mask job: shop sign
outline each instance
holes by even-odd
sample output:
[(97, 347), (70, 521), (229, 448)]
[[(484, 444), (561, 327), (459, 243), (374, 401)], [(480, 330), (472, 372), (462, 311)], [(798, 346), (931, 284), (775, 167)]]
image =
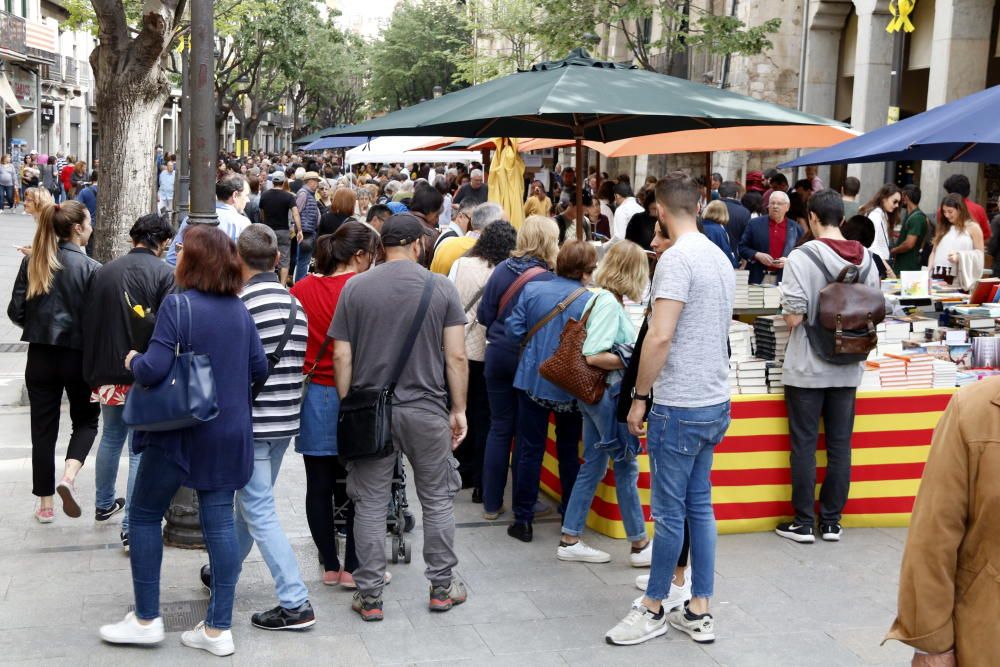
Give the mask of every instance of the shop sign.
[(50, 126), (54, 124), (54, 107), (42, 107), (40, 111), (41, 121), (42, 126)]
[(21, 105), (27, 107), (35, 107), (35, 83), (33, 74), (23, 72), (18, 68), (13, 68), (8, 73), (8, 78), (16, 98)]

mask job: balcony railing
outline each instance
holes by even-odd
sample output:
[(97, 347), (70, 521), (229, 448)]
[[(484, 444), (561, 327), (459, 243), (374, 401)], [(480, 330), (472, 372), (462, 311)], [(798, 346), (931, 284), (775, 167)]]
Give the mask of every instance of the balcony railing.
[(63, 72), (65, 82), (73, 84), (77, 83), (78, 67), (78, 61), (68, 56), (64, 58), (65, 66)]
[(12, 53), (23, 56), (26, 55), (27, 50), (26, 43), (26, 22), (24, 18), (15, 15), (4, 11), (0, 11), (0, 52), (6, 51)]

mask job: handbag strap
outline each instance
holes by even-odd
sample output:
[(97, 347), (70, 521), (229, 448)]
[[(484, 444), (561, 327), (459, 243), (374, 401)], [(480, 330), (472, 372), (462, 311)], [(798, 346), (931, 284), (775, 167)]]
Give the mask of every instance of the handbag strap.
[(434, 286), (433, 274), (428, 274), (425, 281), (420, 301), (403, 345), (399, 352), (388, 387), (389, 395), (393, 394), (395, 387), (409, 357), (428, 309), (433, 292)]
[(521, 344), (521, 350), (525, 349), (532, 338), (539, 330), (561, 313), (582, 294), (588, 291), (586, 287), (580, 287), (565, 299), (557, 304), (551, 311), (531, 328), (526, 335)]
[[(325, 337), (319, 349), (315, 360), (306, 375), (306, 383), (310, 382), (317, 368), (320, 361), (326, 353), (333, 341), (333, 337), (328, 333)], [(332, 325), (332, 319), (331, 321), (331, 327)]]
[(535, 266), (523, 272), (508, 288), (502, 296), (498, 307), (497, 314), (502, 313), (511, 300), (516, 296), (524, 285), (535, 277), (547, 271), (541, 267)]
[(282, 334), (274, 351), (267, 355), (268, 363), (268, 375), (254, 383), (253, 382), (252, 394), (255, 398), (262, 391), (267, 381), (279, 362), (285, 348), (291, 337), (297, 317), (298, 306), (296, 298), (292, 297), (289, 309), (289, 316)]

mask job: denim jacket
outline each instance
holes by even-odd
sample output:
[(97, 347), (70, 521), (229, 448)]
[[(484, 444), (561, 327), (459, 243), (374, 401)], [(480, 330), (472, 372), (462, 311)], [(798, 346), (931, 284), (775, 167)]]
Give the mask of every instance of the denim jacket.
[[(514, 381), (514, 387), (526, 392), (532, 397), (549, 401), (568, 403), (574, 400), (573, 396), (542, 378), (538, 367), (556, 351), (565, 323), (571, 318), (580, 320), (591, 294), (588, 290), (582, 294), (561, 313), (552, 319), (532, 337), (520, 357)], [(532, 327), (568, 296), (581, 287), (581, 283), (561, 277), (556, 277), (550, 281), (532, 282), (526, 285), (511, 314), (505, 321), (507, 337), (518, 346)]]

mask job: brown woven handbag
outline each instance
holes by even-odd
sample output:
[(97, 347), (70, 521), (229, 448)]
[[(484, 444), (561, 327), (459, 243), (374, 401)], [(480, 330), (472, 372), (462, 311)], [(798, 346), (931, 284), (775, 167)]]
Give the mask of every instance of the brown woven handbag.
[(540, 365), (539, 372), (542, 377), (587, 404), (595, 404), (601, 400), (605, 390), (607, 371), (589, 365), (581, 352), (586, 338), (586, 325), (593, 306), (593, 302), (579, 321), (570, 318), (566, 323), (560, 337), (560, 342), (553, 354)]

